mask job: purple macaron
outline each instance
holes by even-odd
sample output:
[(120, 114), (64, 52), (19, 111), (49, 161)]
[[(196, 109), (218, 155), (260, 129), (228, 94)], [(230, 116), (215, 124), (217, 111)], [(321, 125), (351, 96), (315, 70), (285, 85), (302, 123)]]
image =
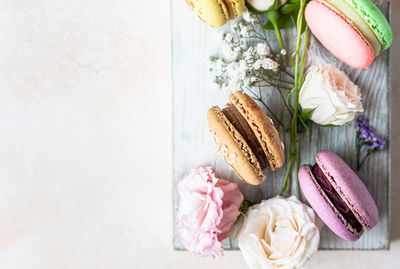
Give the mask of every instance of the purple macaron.
[(316, 163), (314, 166), (304, 165), (299, 169), (299, 180), (301, 188), (307, 200), (318, 215), (327, 226), (335, 233), (342, 238), (349, 241), (355, 241), (360, 238), (365, 229), (370, 229), (378, 223), (379, 217), (377, 207), (372, 197), (363, 183), (355, 173), (341, 158), (331, 151), (321, 151), (316, 156)]

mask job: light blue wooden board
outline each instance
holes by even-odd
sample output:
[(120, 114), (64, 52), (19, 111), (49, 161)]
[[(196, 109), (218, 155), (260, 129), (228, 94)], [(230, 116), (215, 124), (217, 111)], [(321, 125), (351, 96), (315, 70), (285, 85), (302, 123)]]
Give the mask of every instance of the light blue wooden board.
[[(267, 179), (260, 186), (251, 186), (241, 181), (237, 177), (227, 166), (224, 160), (215, 153), (213, 141), (209, 133), (206, 118), (206, 110), (213, 105), (223, 106), (227, 101), (226, 95), (222, 92), (211, 89), (206, 61), (209, 56), (218, 54), (218, 33), (228, 29), (229, 25), (217, 30), (209, 27), (196, 18), (194, 14), (183, 0), (172, 0), (172, 55), (173, 89), (173, 175), (174, 185), (193, 167), (197, 165), (210, 165), (215, 169), (217, 176), (237, 183), (244, 194), (246, 199), (255, 202), (275, 196), (282, 183), (285, 166), (274, 173), (267, 171)], [(361, 87), (365, 115), (381, 136), (389, 140), (390, 112), (390, 83), (389, 52), (382, 53), (367, 70), (355, 70), (342, 63), (335, 58), (312, 37), (309, 46), (309, 58), (310, 64), (326, 63), (336, 62), (338, 67), (346, 72), (355, 83)], [(389, 214), (390, 144), (388, 149), (373, 156), (366, 162), (359, 174), (377, 203), (380, 215), (379, 224), (371, 230), (366, 232), (362, 238), (355, 242), (348, 242), (337, 237), (326, 227), (322, 228), (321, 235), (320, 249), (387, 249), (389, 245), (390, 218)], [(346, 127), (336, 128), (322, 128), (314, 126), (309, 138), (301, 144), (301, 164), (314, 163), (314, 157), (317, 152), (324, 149), (329, 149), (339, 154), (351, 167), (355, 168), (355, 134), (354, 125)], [(264, 91), (263, 99), (274, 111), (280, 111), (280, 100), (274, 89)], [(237, 243), (235, 238), (224, 240), (223, 245), (225, 249), (237, 249)], [(179, 239), (174, 230), (174, 245), (175, 249), (181, 249)], [(390, 4), (384, 2), (380, 6), (386, 15), (390, 9)], [(296, 33), (289, 31), (284, 34), (286, 42)], [(288, 139), (280, 129), (281, 138), (285, 143)], [(177, 203), (177, 195), (174, 188), (174, 211)]]

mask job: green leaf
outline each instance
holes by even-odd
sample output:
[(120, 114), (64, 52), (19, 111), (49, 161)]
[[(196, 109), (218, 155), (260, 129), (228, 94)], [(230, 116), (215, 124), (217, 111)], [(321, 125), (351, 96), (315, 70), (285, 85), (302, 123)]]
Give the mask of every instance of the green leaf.
[(300, 4), (298, 3), (292, 3), (290, 2), (284, 5), (280, 8), (280, 13), (284, 15), (291, 14), (297, 12), (300, 6)]
[(306, 108), (301, 110), (300, 116), (304, 121), (305, 122), (309, 121), (311, 118), (314, 111), (317, 107), (316, 107), (312, 109)]
[(269, 11), (277, 11), (279, 9), (280, 5), (279, 0), (275, 0), (274, 2), (268, 10)]
[[(279, 17), (276, 22), (278, 29), (287, 29), (291, 27), (292, 26), (290, 18), (290, 15), (287, 15), (283, 16), (279, 16)], [(261, 27), (264, 29), (269, 30), (273, 30), (275, 29), (272, 21), (270, 19), (266, 24)]]
[(350, 124), (346, 123), (348, 124), (341, 125), (337, 125), (331, 124), (325, 125), (315, 124), (318, 125), (320, 127), (341, 127), (350, 126)]

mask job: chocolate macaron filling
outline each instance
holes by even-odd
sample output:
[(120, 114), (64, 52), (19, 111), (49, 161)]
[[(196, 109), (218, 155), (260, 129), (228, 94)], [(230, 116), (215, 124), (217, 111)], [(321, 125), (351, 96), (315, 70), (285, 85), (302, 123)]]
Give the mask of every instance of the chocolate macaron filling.
[(237, 130), (245, 140), (249, 146), (256, 157), (261, 167), (261, 169), (265, 169), (267, 166), (267, 157), (265, 154), (263, 149), (254, 133), (245, 118), (241, 114), (238, 110), (233, 104), (229, 104), (229, 105), (222, 110), (222, 111), (229, 121)]
[(363, 227), (354, 214), (343, 200), (338, 193), (333, 187), (329, 181), (326, 176), (318, 165), (316, 164), (312, 167), (311, 171), (315, 179), (326, 195), (330, 201), (339, 212), (350, 225), (359, 233), (363, 230)]

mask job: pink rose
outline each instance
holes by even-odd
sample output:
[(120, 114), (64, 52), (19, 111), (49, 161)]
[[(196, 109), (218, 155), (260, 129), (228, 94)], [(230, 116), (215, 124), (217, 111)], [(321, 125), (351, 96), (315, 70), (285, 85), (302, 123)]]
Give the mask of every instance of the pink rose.
[(222, 256), (223, 252), (221, 241), (231, 235), (233, 231), (231, 229), (240, 213), (239, 208), (243, 200), (243, 195), (239, 190), (236, 183), (232, 183), (215, 177), (211, 167), (199, 167), (193, 169), (179, 182), (177, 187), (180, 197), (180, 201), (177, 214), (177, 222), (178, 232), (181, 239), (182, 245), (192, 253), (198, 255), (216, 257)]

